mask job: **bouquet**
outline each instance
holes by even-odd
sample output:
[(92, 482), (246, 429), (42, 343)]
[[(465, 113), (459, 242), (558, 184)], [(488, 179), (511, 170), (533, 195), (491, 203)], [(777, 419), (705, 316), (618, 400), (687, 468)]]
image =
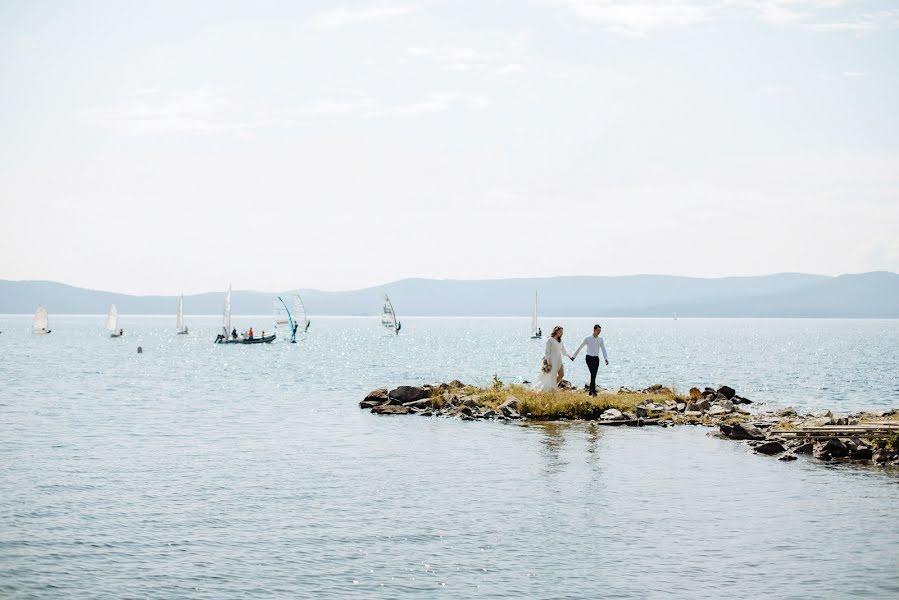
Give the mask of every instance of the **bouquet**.
[(544, 356), (541, 369), (543, 373), (544, 373), (548, 374), (551, 370), (551, 364)]

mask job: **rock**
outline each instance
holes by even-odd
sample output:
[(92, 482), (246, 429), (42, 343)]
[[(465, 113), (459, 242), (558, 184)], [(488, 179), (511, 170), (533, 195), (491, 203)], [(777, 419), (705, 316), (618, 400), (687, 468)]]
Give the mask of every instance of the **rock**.
[(678, 412), (684, 412), (686, 408), (686, 404), (682, 402), (677, 402), (675, 408)]
[(750, 423), (738, 423), (733, 425), (730, 435), (729, 434), (730, 439), (745, 440), (764, 440), (765, 436), (756, 426)]
[(884, 464), (899, 458), (899, 453), (891, 451), (885, 448), (881, 448), (874, 452), (872, 457), (874, 464)]
[(567, 390), (571, 390), (575, 389), (573, 385), (570, 381), (566, 380), (563, 379), (559, 384), (559, 389)]
[(737, 406), (734, 410), (736, 412), (743, 415), (751, 415), (751, 412), (741, 407)]
[(802, 424), (802, 428), (814, 428), (826, 426), (831, 424), (831, 416), (825, 416), (823, 417), (818, 417), (807, 420)]
[(850, 420), (848, 415), (844, 414), (835, 414), (831, 416), (831, 424), (836, 425), (848, 425)]
[(772, 440), (761, 444), (755, 447), (754, 451), (761, 454), (770, 455), (779, 454), (784, 452), (787, 450), (780, 441)]
[(403, 406), (407, 406), (411, 408), (418, 409), (424, 409), (432, 407), (432, 400), (429, 398), (404, 403)]
[(723, 396), (728, 399), (732, 399), (736, 394), (735, 390), (728, 386), (724, 385), (719, 388), (716, 393)]
[(520, 419), (521, 415), (515, 409), (510, 406), (501, 406), (500, 409), (503, 415), (504, 416), (510, 419)]
[(783, 461), (793, 461), (797, 460), (797, 456), (794, 455), (796, 454), (783, 454), (785, 455), (779, 457), (778, 460)]
[(829, 460), (832, 458), (841, 458), (847, 456), (849, 451), (843, 441), (837, 438), (830, 438), (825, 441), (819, 442), (815, 447), (814, 456), (822, 460)]
[(822, 411), (818, 411), (812, 414), (813, 417), (818, 418), (828, 417), (828, 418), (832, 416), (832, 414), (830, 410), (826, 410)]
[[(368, 408), (387, 402), (389, 398), (387, 388), (380, 388), (370, 391), (369, 393), (360, 404), (361, 407)], [(368, 404), (368, 406), (364, 406), (364, 404)]]
[(482, 418), (489, 419), (495, 418), (497, 414), (496, 411), (492, 410), (493, 409), (489, 409), (485, 412), (481, 414)]
[(803, 442), (793, 450), (793, 454), (812, 454), (816, 445), (812, 442)]
[(410, 407), (401, 405), (386, 404), (382, 404), (372, 408), (371, 412), (377, 414), (408, 414), (412, 411)]
[(706, 411), (711, 408), (711, 404), (707, 397), (694, 404), (696, 406), (695, 410)]
[(779, 417), (792, 417), (797, 416), (797, 414), (793, 407), (787, 407), (785, 408), (779, 409), (775, 411), (775, 415)]
[(690, 399), (696, 399), (700, 398), (702, 394), (701, 393), (699, 389), (695, 387), (691, 387), (688, 393)]
[(389, 397), (402, 403), (400, 404), (431, 397), (430, 390), (423, 387), (413, 386), (399, 386), (388, 393)]
[(622, 420), (626, 418), (623, 413), (619, 410), (614, 408), (610, 408), (603, 412), (600, 416), (600, 420)]
[(730, 425), (725, 423), (721, 423), (719, 426), (719, 430), (724, 436), (729, 438), (732, 432), (733, 427)]
[(734, 410), (735, 406), (732, 401), (728, 400), (729, 399), (720, 400), (717, 404), (727, 410), (727, 412), (731, 412)]
[(517, 410), (518, 406), (519, 402), (518, 399), (513, 396), (510, 396), (501, 404), (497, 407), (501, 410), (505, 407), (512, 408), (510, 409)]
[(736, 404), (752, 404), (752, 401), (744, 397), (738, 396), (740, 395), (735, 395), (731, 400)]
[(462, 405), (464, 406), (459, 407), (455, 413), (456, 416), (465, 416), (472, 417), (473, 413), (472, 409), (468, 406)]
[(457, 388), (457, 389), (466, 387), (465, 384), (460, 381), (456, 379), (454, 379), (449, 383), (449, 387), (453, 388)]
[(650, 402), (645, 404), (639, 405), (635, 407), (636, 413), (638, 418), (655, 416), (657, 414), (666, 410), (665, 406)]
[(467, 396), (462, 398), (461, 402), (463, 406), (474, 409), (479, 407), (481, 405), (480, 398), (476, 396)]
[(686, 417), (690, 417), (697, 418), (702, 416), (703, 414), (701, 411), (685, 410), (683, 414)]
[(441, 398), (443, 401), (444, 405), (451, 406), (455, 405), (459, 401), (458, 396), (447, 391), (442, 393)]
[(729, 414), (728, 410), (722, 406), (716, 405), (711, 407), (707, 414), (711, 416), (717, 416)]

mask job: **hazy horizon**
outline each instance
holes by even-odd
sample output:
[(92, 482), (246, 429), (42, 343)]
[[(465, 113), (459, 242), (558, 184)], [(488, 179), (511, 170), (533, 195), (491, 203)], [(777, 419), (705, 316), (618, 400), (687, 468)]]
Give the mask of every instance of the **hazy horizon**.
[[(886, 273), (899, 274), (895, 271), (878, 270), (860, 272), (831, 274), (782, 271), (752, 275), (736, 274), (704, 277), (678, 274), (652, 273), (640, 273), (613, 275), (595, 274), (597, 275), (581, 274), (540, 276), (496, 277), (472, 278), (468, 279), (458, 278), (418, 277), (405, 277), (364, 286), (359, 286), (342, 289), (327, 289), (304, 286), (297, 286), (274, 289), (261, 289), (238, 287), (232, 283), (231, 287), (234, 292), (261, 293), (278, 293), (296, 290), (306, 290), (330, 293), (342, 293), (375, 289), (410, 280), (422, 280), (440, 282), (471, 282), (516, 281), (538, 279), (587, 278), (600, 277), (624, 278), (633, 277), (664, 277), (709, 280), (740, 278), (772, 277), (794, 275), (803, 275), (832, 278), (881, 272)], [(0, 277), (0, 281), (54, 283), (97, 292), (119, 294), (138, 297), (151, 296), (176, 297), (180, 295), (198, 295), (210, 293), (224, 292), (228, 289), (227, 285), (220, 288), (200, 290), (188, 293), (177, 291), (164, 291), (144, 293), (136, 293), (104, 287), (87, 287), (64, 281), (37, 279), (12, 279)]]

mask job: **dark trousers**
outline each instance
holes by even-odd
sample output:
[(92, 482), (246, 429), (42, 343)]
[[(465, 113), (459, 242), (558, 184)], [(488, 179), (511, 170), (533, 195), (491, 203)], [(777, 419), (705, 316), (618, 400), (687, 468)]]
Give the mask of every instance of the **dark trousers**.
[(586, 358), (586, 363), (590, 373), (589, 395), (596, 395), (596, 378), (599, 365), (599, 357), (587, 355)]

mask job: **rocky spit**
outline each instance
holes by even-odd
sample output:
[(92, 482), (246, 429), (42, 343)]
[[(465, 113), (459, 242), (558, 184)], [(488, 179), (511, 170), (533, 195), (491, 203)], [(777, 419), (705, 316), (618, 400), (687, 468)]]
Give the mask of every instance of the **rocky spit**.
[[(799, 455), (809, 455), (821, 461), (832, 461), (881, 466), (899, 466), (899, 409), (840, 414), (829, 411), (801, 414), (789, 407), (766, 412), (752, 412), (747, 408), (753, 401), (741, 396), (730, 386), (692, 388), (687, 396), (678, 396), (661, 384), (641, 389), (621, 388), (615, 391), (603, 391), (594, 411), (572, 420), (589, 421), (606, 426), (655, 426), (698, 425), (718, 429), (713, 435), (747, 444), (755, 453), (789, 461), (796, 460)], [(513, 421), (538, 419), (520, 412), (522, 403), (514, 396), (515, 390), (507, 387), (479, 388), (455, 380), (450, 383), (375, 389), (360, 402), (360, 408), (382, 415), (418, 414), (422, 416), (455, 418), (468, 421), (483, 420)], [(649, 396), (646, 400), (638, 400), (631, 410), (602, 408), (603, 398), (614, 398), (616, 394)], [(570, 395), (571, 401), (583, 401), (586, 397), (564, 381), (557, 394)]]

